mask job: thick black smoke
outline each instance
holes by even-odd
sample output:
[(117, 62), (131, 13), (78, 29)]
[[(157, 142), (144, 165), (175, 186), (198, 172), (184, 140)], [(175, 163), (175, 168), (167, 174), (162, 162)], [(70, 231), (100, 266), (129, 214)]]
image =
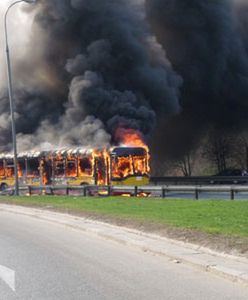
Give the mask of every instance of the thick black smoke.
[[(171, 121), (170, 128), (177, 132), (182, 132), (174, 138), (181, 150), (183, 137), (186, 147), (189, 147), (206, 130), (211, 126), (225, 130), (238, 130), (242, 127), (247, 126), (248, 114), (248, 39), (247, 6), (246, 1), (237, 0), (146, 0), (146, 7), (148, 18), (159, 41), (163, 46), (174, 68), (182, 77), (184, 82), (181, 91), (181, 98), (182, 114)], [(169, 135), (173, 132), (166, 130)]]
[[(32, 63), (26, 68), (33, 73), (32, 83), (26, 88), (29, 78), (25, 77), (24, 83), (20, 84), (16, 92), (17, 109), (18, 115), (17, 130), (21, 137), (21, 141), (24, 149), (29, 143), (53, 142), (65, 146), (69, 144), (78, 145), (106, 143), (110, 141), (109, 133), (113, 137), (117, 128), (129, 128), (139, 131), (145, 136), (149, 136), (154, 128), (159, 114), (162, 117), (179, 112), (178, 98), (181, 81), (180, 77), (175, 74), (165, 56), (164, 52), (150, 31), (145, 19), (144, 3), (140, 0), (41, 0), (37, 3), (33, 35), (31, 39), (29, 56)], [(7, 99), (0, 108), (0, 116), (8, 110)], [(21, 81), (23, 64), (15, 68)]]
[(248, 30), (248, 4), (246, 0), (234, 0), (235, 5), (235, 9), (236, 15), (238, 19), (239, 27), (241, 32), (242, 38), (244, 42), (246, 51), (248, 54), (248, 34), (247, 36)]

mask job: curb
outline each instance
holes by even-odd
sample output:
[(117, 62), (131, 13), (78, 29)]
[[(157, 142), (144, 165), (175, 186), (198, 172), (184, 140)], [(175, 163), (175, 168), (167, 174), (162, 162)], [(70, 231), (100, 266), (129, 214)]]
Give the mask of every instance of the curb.
[(248, 287), (248, 259), (241, 257), (234, 256), (223, 253), (216, 252), (204, 247), (197, 246), (197, 245), (174, 240), (157, 235), (143, 232), (125, 227), (121, 227), (107, 223), (106, 223), (72, 215), (45, 210), (19, 206), (0, 204), (0, 211), (22, 215), (31, 217), (79, 230), (99, 237), (104, 239), (109, 240), (153, 254), (166, 257), (175, 263), (183, 263), (228, 279), (232, 281), (241, 283)]

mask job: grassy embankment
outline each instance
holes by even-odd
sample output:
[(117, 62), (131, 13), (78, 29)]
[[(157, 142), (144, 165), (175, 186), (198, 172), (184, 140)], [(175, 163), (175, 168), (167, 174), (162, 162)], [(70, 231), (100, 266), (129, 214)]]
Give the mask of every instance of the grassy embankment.
[(119, 220), (144, 222), (161, 225), (170, 225), (174, 227), (193, 229), (212, 234), (217, 234), (248, 238), (248, 201), (223, 201), (219, 200), (207, 201), (179, 200), (166, 200), (150, 198), (126, 198), (120, 197), (98, 198), (89, 198), (54, 196), (35, 196), (33, 197), (0, 197), (0, 203), (6, 203), (53, 208), (63, 211), (67, 211), (81, 213), (91, 213), (106, 217), (118, 218)]

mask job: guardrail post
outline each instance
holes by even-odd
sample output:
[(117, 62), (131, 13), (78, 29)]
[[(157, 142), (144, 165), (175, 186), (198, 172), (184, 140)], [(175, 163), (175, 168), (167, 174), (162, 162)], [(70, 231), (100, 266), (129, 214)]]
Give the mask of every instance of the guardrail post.
[(86, 197), (87, 195), (87, 186), (84, 186), (83, 189), (83, 196)]
[(112, 186), (108, 185), (108, 196), (111, 196), (112, 192), (111, 194), (111, 187)]
[(138, 187), (136, 185), (134, 188), (134, 196), (137, 197), (138, 193)]
[(166, 198), (166, 190), (163, 186), (162, 189), (162, 198)]
[(231, 189), (230, 194), (230, 199), (233, 200), (235, 199), (235, 193), (233, 189)]
[(69, 196), (70, 188), (68, 187), (66, 187), (66, 195)]
[(31, 186), (28, 186), (28, 193), (30, 197), (32, 194), (32, 190)]
[(195, 190), (195, 200), (198, 200), (199, 198), (199, 191), (197, 187)]

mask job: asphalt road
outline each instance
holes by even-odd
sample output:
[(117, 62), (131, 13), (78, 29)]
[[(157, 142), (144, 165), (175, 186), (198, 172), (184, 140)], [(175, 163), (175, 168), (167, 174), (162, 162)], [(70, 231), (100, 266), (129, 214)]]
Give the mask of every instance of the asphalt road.
[(11, 299), (49, 299), (53, 300), (72, 299), (90, 299), (95, 300), (102, 299), (115, 300), (142, 299), (157, 300), (162, 299), (199, 300), (204, 299), (209, 300), (216, 299), (231, 300), (248, 299), (248, 288), (240, 284), (236, 284), (212, 274), (206, 273), (183, 264), (178, 264), (166, 258), (143, 252), (75, 230), (71, 228), (24, 216), (0, 211), (0, 265), (7, 267), (15, 271), (16, 277), (16, 283), (15, 292), (0, 278), (0, 299), (6, 300)]

